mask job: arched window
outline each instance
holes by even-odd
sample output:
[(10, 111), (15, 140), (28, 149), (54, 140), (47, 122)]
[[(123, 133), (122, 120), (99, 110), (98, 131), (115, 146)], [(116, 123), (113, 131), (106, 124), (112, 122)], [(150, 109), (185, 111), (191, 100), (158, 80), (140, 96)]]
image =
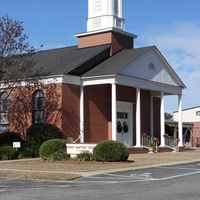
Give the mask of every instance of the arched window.
[(33, 95), (33, 112), (32, 116), (34, 125), (36, 123), (44, 123), (44, 105), (45, 107), (44, 100), (44, 94), (42, 90), (37, 90)]
[(10, 99), (10, 95), (9, 97), (8, 93), (4, 92), (2, 94), (1, 92), (0, 99), (0, 132), (8, 132), (9, 130), (9, 115)]

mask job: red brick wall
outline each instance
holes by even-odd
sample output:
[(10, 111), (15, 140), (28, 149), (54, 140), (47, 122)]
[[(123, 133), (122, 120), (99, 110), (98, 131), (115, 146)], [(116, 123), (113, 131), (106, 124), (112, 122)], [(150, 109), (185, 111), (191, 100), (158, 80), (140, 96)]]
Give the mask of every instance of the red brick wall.
[(112, 35), (112, 44), (111, 55), (115, 54), (117, 52), (121, 49), (132, 49), (134, 45), (133, 44), (133, 38), (131, 37), (125, 36), (125, 35), (114, 32)]
[(85, 142), (100, 142), (104, 140), (108, 140), (109, 130), (110, 128), (109, 123), (111, 120), (111, 85), (98, 85), (96, 86), (88, 86), (84, 87), (84, 97), (85, 95), (84, 102), (85, 122), (85, 131), (84, 129), (85, 135)]
[(111, 36), (111, 32), (104, 32), (106, 33), (102, 33), (90, 35), (83, 36), (78, 38), (78, 48), (84, 48), (94, 46), (106, 44), (111, 44), (112, 41), (110, 40), (112, 39)]
[[(86, 86), (84, 88), (84, 95), (85, 129), (85, 142), (98, 142), (112, 138), (111, 106), (111, 83), (106, 85)], [(75, 85), (65, 84), (57, 84), (55, 90), (56, 88), (57, 93), (52, 93), (49, 100), (49, 103), (52, 103), (52, 99), (56, 100), (57, 103), (60, 108), (60, 112), (55, 109), (50, 112), (46, 114), (48, 118), (48, 123), (54, 124), (60, 128), (63, 133), (63, 138), (71, 137), (75, 140), (77, 139), (80, 133), (80, 87)], [(136, 104), (135, 106), (136, 98), (136, 90), (135, 88), (117, 85), (117, 101), (133, 102), (133, 144), (135, 144), (136, 139), (135, 134), (136, 136)], [(150, 133), (150, 92), (145, 90), (141, 90), (141, 128), (142, 132)], [(156, 105), (154, 109), (154, 134), (159, 136), (160, 132), (160, 98), (154, 98), (154, 105)], [(32, 112), (30, 111), (26, 116), (22, 116), (23, 120), (27, 120), (26, 125), (26, 130), (32, 123)], [(52, 89), (52, 85), (47, 85), (44, 91), (45, 95)], [(16, 131), (17, 124), (14, 125), (11, 119), (11, 131)], [(29, 97), (32, 97), (32, 93), (39, 88), (32, 88)], [(11, 98), (14, 98), (14, 92)]]
[(39, 89), (43, 91), (44, 92), (45, 102), (45, 108), (44, 119), (45, 123), (47, 123), (55, 125), (61, 128), (61, 114), (60, 110), (61, 106), (61, 85), (59, 84), (50, 84), (48, 85), (43, 85), (36, 87), (30, 87), (26, 88), (22, 87), (18, 88), (15, 88), (11, 93), (10, 100), (11, 98), (10, 107), (10, 131), (13, 132), (17, 132), (21, 134), (23, 138), (25, 138), (27, 129), (32, 125), (32, 96), (35, 91)]
[(64, 138), (71, 137), (75, 140), (79, 137), (80, 131), (80, 88), (79, 86), (67, 84), (63, 84), (62, 87), (62, 128), (63, 136)]
[(154, 133), (153, 131), (154, 137), (155, 137), (159, 138), (160, 141), (160, 106), (161, 106), (160, 103), (160, 98), (158, 97), (154, 97), (153, 100), (153, 121)]
[(94, 34), (83, 36), (78, 38), (78, 48), (84, 48), (89, 47), (106, 44), (111, 44), (111, 50), (110, 55), (112, 55), (122, 49), (128, 49), (133, 48), (133, 38), (125, 35), (113, 32), (106, 32), (102, 33)]
[(136, 90), (135, 88), (119, 85), (117, 85), (117, 101), (133, 102), (135, 103), (136, 101)]
[(141, 133), (146, 133), (150, 134), (150, 91), (145, 90), (141, 90)]
[(200, 144), (200, 122), (193, 122), (192, 134), (190, 134), (190, 142), (194, 148), (195, 147), (199, 144)]

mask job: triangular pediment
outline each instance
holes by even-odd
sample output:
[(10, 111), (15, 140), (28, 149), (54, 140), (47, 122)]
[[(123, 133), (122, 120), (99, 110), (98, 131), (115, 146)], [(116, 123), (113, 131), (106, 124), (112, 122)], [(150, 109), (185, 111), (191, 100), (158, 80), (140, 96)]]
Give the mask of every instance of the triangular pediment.
[(154, 82), (159, 83), (175, 86), (181, 87), (185, 88), (184, 84), (161, 54), (156, 47), (149, 49), (148, 51), (132, 62), (130, 63), (117, 74), (137, 78)]

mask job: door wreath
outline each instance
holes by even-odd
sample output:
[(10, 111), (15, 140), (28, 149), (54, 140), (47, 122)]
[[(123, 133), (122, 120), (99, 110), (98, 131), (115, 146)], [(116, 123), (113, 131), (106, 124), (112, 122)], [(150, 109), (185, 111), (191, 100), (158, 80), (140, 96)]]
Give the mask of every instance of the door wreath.
[(123, 122), (123, 132), (126, 133), (128, 132), (128, 126), (126, 122)]
[(118, 121), (117, 124), (117, 132), (120, 133), (122, 132), (122, 126), (120, 121)]

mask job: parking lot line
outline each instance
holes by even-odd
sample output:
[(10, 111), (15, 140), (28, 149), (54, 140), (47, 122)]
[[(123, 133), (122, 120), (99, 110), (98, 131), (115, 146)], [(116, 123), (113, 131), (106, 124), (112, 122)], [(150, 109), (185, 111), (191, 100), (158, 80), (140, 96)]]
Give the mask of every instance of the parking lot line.
[(167, 180), (175, 178), (187, 176), (191, 175), (198, 174), (200, 173), (200, 171), (196, 171), (194, 172), (188, 173), (177, 175), (167, 177), (159, 179), (160, 180)]
[(172, 169), (185, 170), (191, 170), (191, 171), (195, 170), (200, 171), (200, 169), (198, 168), (189, 168), (175, 167), (158, 167), (156, 168), (168, 169)]

